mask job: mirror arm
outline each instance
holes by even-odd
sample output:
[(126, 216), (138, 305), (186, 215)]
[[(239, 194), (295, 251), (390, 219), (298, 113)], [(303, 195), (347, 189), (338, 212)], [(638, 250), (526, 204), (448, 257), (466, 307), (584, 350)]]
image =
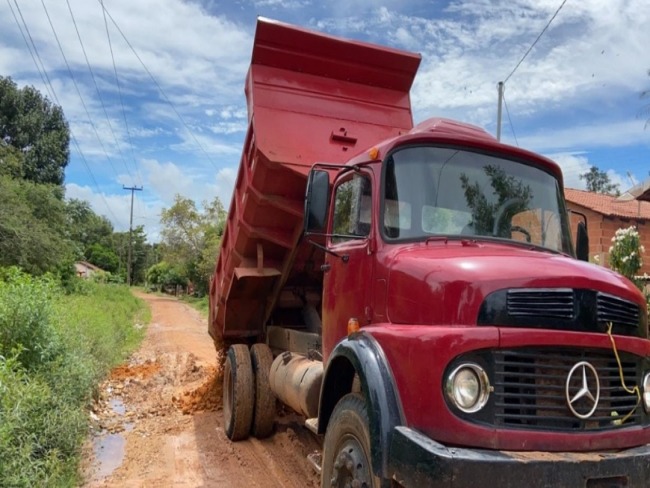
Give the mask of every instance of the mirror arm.
[(349, 260), (349, 255), (345, 254), (341, 255), (314, 241), (310, 240), (308, 242), (317, 248), (335, 257), (339, 258), (343, 261), (341, 262), (347, 263)]

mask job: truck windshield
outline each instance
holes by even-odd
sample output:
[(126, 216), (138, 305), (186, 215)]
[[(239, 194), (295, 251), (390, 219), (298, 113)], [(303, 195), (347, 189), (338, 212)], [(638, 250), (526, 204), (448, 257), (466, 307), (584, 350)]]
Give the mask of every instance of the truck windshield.
[(415, 240), (437, 235), (498, 238), (527, 243), (570, 254), (572, 250), (565, 206), (557, 180), (552, 175), (533, 165), (471, 151), (440, 147), (416, 146), (395, 151), (388, 159), (385, 166), (382, 218), (384, 236), (389, 240)]

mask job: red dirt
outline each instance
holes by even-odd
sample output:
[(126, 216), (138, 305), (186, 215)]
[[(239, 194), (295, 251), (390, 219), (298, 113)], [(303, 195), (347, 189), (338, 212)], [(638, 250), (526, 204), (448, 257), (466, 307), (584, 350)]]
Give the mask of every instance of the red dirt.
[[(274, 436), (264, 440), (252, 439), (236, 443), (229, 442), (224, 432), (221, 405), (221, 374), (212, 340), (207, 333), (206, 322), (197, 311), (173, 298), (142, 294), (152, 309), (152, 320), (141, 348), (126, 363), (114, 369), (110, 377), (100, 388), (100, 396), (91, 413), (95, 428), (95, 437), (115, 432), (124, 439), (124, 457), (120, 465), (110, 474), (105, 474), (106, 451), (94, 452), (91, 446), (87, 449), (84, 472), (85, 487), (208, 487), (213, 486), (236, 487), (318, 487), (318, 478), (305, 457), (320, 447), (317, 439), (303, 427), (301, 417), (279, 411)], [(123, 412), (115, 412), (116, 401), (122, 406)]]

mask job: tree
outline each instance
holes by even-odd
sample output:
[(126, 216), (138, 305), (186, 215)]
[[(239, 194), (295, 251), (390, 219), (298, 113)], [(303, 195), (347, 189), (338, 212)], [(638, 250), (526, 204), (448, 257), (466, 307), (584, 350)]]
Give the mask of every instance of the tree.
[(91, 208), (89, 202), (76, 199), (67, 200), (66, 206), (66, 210), (68, 226), (68, 236), (79, 246), (81, 254), (87, 254), (88, 248), (95, 244), (99, 244), (105, 247), (109, 247), (113, 232), (113, 227), (111, 223), (106, 217), (96, 214)]
[(620, 192), (619, 185), (611, 182), (609, 177), (605, 171), (601, 171), (595, 166), (591, 166), (590, 170), (580, 175), (580, 179), (586, 181), (587, 190), (593, 192), (611, 195), (619, 196)]
[[(144, 283), (146, 276), (146, 271), (154, 262), (152, 257), (155, 246), (148, 244), (144, 226), (140, 225), (133, 229), (132, 238), (132, 269), (131, 282), (134, 284)], [(111, 238), (110, 247), (119, 258), (119, 263), (118, 273), (126, 280), (126, 265), (128, 253), (129, 232), (115, 232)]]
[(20, 88), (8, 77), (0, 77), (0, 147), (10, 146), (22, 154), (19, 171), (21, 177), (36, 183), (43, 183), (61, 186), (64, 181), (64, 171), (69, 159), (69, 145), (70, 137), (69, 128), (61, 108), (44, 97), (32, 86)]
[(161, 244), (163, 261), (182, 272), (184, 278), (190, 281), (195, 285), (197, 292), (202, 294), (207, 293), (209, 277), (213, 271), (225, 224), (226, 212), (219, 199), (215, 198), (212, 202), (202, 202), (202, 211), (198, 210), (194, 201), (176, 194), (173, 206), (163, 210), (161, 216), (161, 222), (163, 226), (161, 233), (162, 240)]
[(91, 263), (105, 271), (112, 273), (116, 273), (119, 269), (120, 263), (119, 258), (113, 249), (108, 248), (99, 243), (93, 243), (86, 249), (85, 256), (87, 261)]
[(33, 274), (40, 274), (50, 271), (63, 273), (67, 272), (65, 268), (71, 269), (74, 258), (74, 248), (71, 241), (65, 237), (66, 229), (65, 203), (58, 198), (59, 186), (35, 184), (29, 181), (13, 179), (5, 175), (0, 175), (0, 193), (2, 200), (0, 207), (0, 266), (18, 266)]

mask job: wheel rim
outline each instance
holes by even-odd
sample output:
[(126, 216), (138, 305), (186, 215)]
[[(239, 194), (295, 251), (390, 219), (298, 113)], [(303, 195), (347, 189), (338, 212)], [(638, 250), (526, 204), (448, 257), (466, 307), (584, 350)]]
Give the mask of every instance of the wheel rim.
[(232, 370), (230, 366), (230, 362), (228, 359), (225, 364), (224, 370), (223, 399), (223, 405), (224, 419), (227, 426), (230, 422), (232, 413), (232, 404), (234, 393), (233, 389), (234, 387), (232, 379)]
[(355, 437), (350, 435), (345, 437), (336, 453), (333, 466), (331, 482), (331, 487), (342, 488), (368, 488), (372, 487), (372, 475), (367, 454), (361, 442)]

